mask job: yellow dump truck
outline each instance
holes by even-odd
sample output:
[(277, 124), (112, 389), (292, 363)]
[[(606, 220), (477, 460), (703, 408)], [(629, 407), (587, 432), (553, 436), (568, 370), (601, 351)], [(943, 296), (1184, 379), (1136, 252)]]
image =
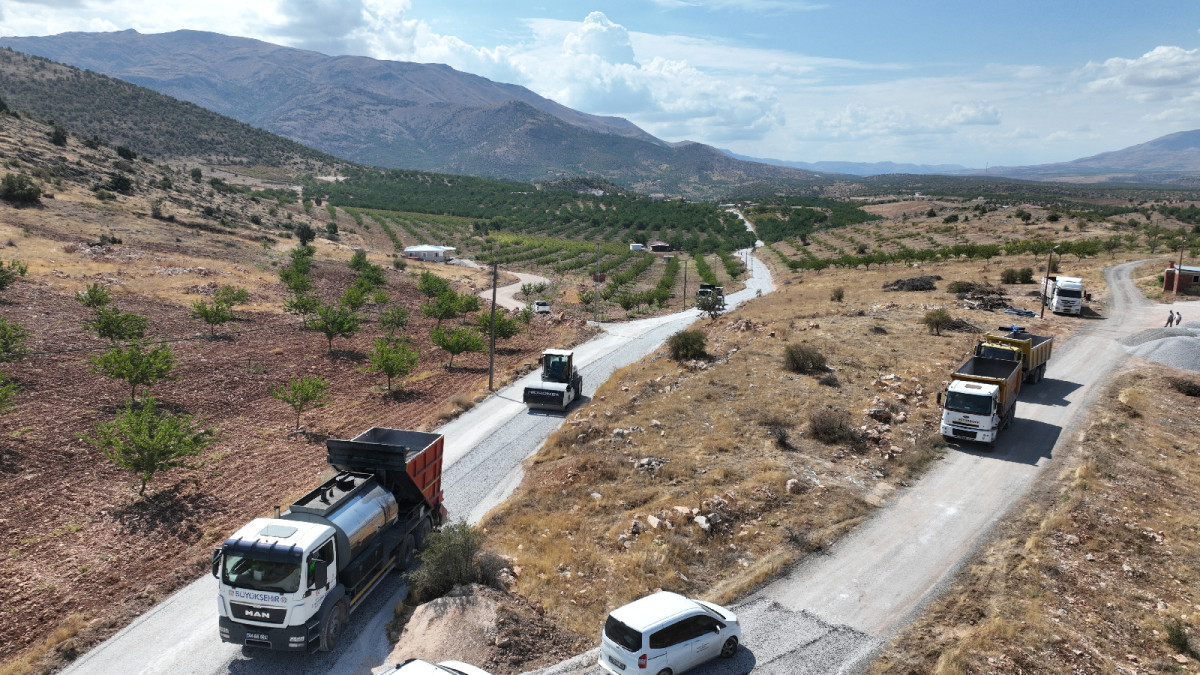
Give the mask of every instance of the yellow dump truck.
[(1022, 381), (1021, 364), (1011, 360), (972, 356), (950, 376), (951, 382), (945, 393), (938, 393), (938, 402), (943, 408), (940, 430), (942, 435), (949, 440), (967, 440), (993, 445), (1000, 431), (1010, 425), (1015, 415), (1015, 408)]
[(1025, 382), (1031, 385), (1040, 381), (1044, 378), (1047, 363), (1051, 357), (1053, 345), (1053, 336), (1040, 336), (1027, 333), (1022, 327), (1010, 326), (999, 329), (1009, 331), (1003, 335), (987, 332), (974, 351), (975, 356), (1015, 361), (1020, 361)]

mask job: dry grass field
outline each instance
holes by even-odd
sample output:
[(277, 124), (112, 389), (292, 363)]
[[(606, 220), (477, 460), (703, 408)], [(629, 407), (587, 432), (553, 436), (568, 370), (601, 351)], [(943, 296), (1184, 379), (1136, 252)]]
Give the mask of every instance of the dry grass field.
[(1200, 420), (1196, 414), (1200, 387), (1195, 376), (1136, 359), (1109, 386), (1093, 414), (1091, 424), (1072, 445), (1055, 475), (1047, 475), (1022, 507), (973, 558), (950, 590), (889, 646), (871, 672), (875, 673), (1115, 673), (1196, 672), (1200, 655), (1200, 567), (1195, 562), (1200, 554), (1200, 446), (1197, 442)]
[[(785, 271), (764, 251), (759, 257), (775, 267), (778, 290), (713, 321), (702, 319), (694, 327), (704, 332), (709, 358), (676, 363), (664, 349), (616, 373), (527, 463), (525, 480), (514, 496), (482, 522), (490, 548), (514, 560), (518, 591), (544, 606), (570, 630), (593, 636), (606, 611), (660, 587), (728, 602), (772, 577), (787, 565), (825, 547), (854, 526), (945, 451), (938, 432), (935, 396), (978, 339), (969, 331), (932, 336), (919, 321), (930, 308), (947, 307), (953, 316), (987, 331), (1016, 322), (1035, 333), (1065, 335), (1086, 319), (1049, 315), (1043, 320), (968, 309), (944, 288), (952, 280), (997, 282), (1002, 266), (1038, 266), (1030, 257), (865, 270)], [(827, 359), (827, 369), (802, 374), (784, 369), (784, 352), (789, 346), (815, 349)], [(933, 292), (883, 292), (883, 283), (925, 274), (943, 276)], [(824, 420), (841, 413), (852, 430), (832, 444), (814, 438), (814, 415)], [(1026, 295), (1031, 286), (1003, 286), (1014, 306), (1037, 310), (1038, 300)], [(1103, 262), (1092, 259), (1077, 271), (1099, 292)], [(844, 292), (841, 303), (830, 299), (838, 287)], [(1104, 311), (1100, 292), (1092, 307)]]

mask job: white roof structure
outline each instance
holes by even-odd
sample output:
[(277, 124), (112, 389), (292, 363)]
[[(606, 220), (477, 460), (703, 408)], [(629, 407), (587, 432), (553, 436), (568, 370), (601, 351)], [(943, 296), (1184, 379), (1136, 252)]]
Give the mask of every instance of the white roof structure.
[(439, 252), (456, 251), (456, 247), (449, 246), (427, 245), (417, 245), (407, 247), (403, 250), (407, 253), (434, 252), (434, 253)]

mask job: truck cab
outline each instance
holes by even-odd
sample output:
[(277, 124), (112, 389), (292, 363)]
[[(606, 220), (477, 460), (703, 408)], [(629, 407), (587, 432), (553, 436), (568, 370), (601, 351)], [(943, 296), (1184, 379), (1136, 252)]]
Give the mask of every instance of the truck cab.
[(944, 437), (976, 441), (989, 444), (994, 442), (1001, 427), (1001, 417), (999, 413), (999, 385), (957, 380), (951, 382), (945, 394), (941, 424), (941, 433)]
[(258, 518), (245, 525), (226, 541), (213, 557), (213, 572), (220, 584), (218, 630), (223, 640), (251, 646), (301, 651), (317, 646), (322, 636), (318, 630), (322, 608), (337, 582), (327, 570), (338, 569), (334, 527), (279, 519)]
[(716, 298), (718, 307), (725, 308), (725, 300), (723, 287), (712, 284), (702, 283), (697, 291), (696, 296), (698, 301), (705, 298)]
[(1043, 279), (1043, 292), (1044, 300), (1053, 313), (1080, 315), (1082, 308), (1084, 293), (1081, 278), (1063, 276), (1048, 276)]

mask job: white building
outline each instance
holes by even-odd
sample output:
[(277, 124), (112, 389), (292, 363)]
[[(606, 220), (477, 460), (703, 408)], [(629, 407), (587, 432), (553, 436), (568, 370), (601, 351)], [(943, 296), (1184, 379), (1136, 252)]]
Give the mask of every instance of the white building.
[(629, 244), (629, 251), (640, 251), (644, 250), (644, 246), (639, 243), (633, 243)]
[(418, 259), (426, 261), (445, 262), (453, 258), (450, 254), (456, 251), (456, 247), (432, 245), (417, 245), (404, 248), (405, 257), (413, 259)]

